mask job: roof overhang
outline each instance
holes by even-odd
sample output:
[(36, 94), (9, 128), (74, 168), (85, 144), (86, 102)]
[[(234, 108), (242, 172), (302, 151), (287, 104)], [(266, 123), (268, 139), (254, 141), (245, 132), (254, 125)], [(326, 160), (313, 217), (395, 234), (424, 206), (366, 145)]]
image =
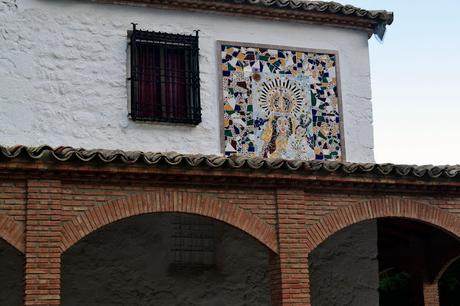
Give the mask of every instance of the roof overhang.
[(98, 2), (150, 6), (168, 9), (174, 9), (203, 12), (239, 16), (254, 17), (275, 20), (325, 25), (361, 30), (366, 31), (369, 35), (376, 34), (383, 37), (386, 26), (392, 24), (394, 16), (392, 12), (381, 10), (367, 10), (349, 5), (343, 5), (337, 2), (321, 1), (297, 0), (92, 0)]

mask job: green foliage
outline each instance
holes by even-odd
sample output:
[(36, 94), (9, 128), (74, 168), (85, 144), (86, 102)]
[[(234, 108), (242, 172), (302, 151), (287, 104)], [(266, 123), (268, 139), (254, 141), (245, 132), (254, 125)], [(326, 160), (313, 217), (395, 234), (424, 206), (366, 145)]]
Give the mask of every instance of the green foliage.
[(451, 265), (441, 278), (439, 282), (439, 289), (441, 306), (460, 306), (460, 259)]
[(411, 298), (410, 287), (411, 279), (408, 273), (392, 270), (382, 273), (380, 276), (379, 293), (380, 291), (380, 306), (406, 306), (411, 305)]
[[(380, 295), (380, 306), (406, 306), (413, 305), (413, 299), (411, 296), (411, 278), (409, 274), (395, 270), (391, 270), (380, 274), (380, 281), (379, 289)], [(460, 258), (450, 266), (439, 281), (440, 305), (443, 306), (460, 306)]]

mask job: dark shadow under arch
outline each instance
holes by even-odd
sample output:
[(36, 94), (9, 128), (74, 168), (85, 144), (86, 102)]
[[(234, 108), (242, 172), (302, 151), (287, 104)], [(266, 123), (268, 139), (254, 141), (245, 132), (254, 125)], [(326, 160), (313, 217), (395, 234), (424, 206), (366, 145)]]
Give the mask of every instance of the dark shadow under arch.
[(445, 269), (442, 273), (438, 283), (439, 285), (440, 306), (455, 306), (460, 305), (460, 253), (459, 256), (452, 260)]
[[(171, 213), (159, 213), (133, 216), (111, 223), (88, 235), (66, 251), (62, 257), (62, 305), (212, 305), (242, 305), (243, 301), (249, 305), (265, 306), (269, 304), (270, 296), (268, 274), (271, 251), (254, 238), (239, 230), (222, 222), (195, 215)], [(177, 246), (175, 236), (176, 224), (174, 218), (178, 216), (185, 216), (189, 219), (213, 225), (212, 232), (217, 234), (213, 265), (203, 266), (191, 265), (189, 270), (174, 266)], [(183, 225), (188, 234), (188, 225)]]
[(0, 305), (17, 306), (23, 305), (24, 273), (24, 255), (15, 247), (8, 242), (0, 238)]
[(409, 219), (422, 222), (440, 229), (459, 239), (460, 239), (460, 218), (439, 208), (426, 204), (399, 198), (384, 198), (360, 203), (342, 208), (337, 209), (323, 218), (320, 222), (313, 225), (307, 229), (307, 240), (309, 252), (314, 250), (318, 245), (337, 232), (351, 225), (367, 220), (396, 217), (395, 218)]

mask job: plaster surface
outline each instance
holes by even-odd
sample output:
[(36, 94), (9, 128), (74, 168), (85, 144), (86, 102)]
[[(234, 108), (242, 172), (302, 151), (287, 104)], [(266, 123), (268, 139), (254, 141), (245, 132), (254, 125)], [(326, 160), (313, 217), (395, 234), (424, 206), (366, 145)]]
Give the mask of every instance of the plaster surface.
[[(204, 270), (176, 271), (169, 268), (174, 257), (171, 251), (173, 244), (171, 237), (173, 232), (172, 221), (175, 214), (154, 214), (140, 216), (120, 221), (105, 227), (76, 244), (63, 255), (62, 276), (62, 305), (167, 305), (190, 306), (265, 306), (270, 305), (270, 298), (268, 272), (268, 249), (243, 233), (227, 225), (211, 220), (215, 225), (217, 236), (215, 268)], [(203, 219), (203, 217), (193, 216), (193, 218)]]
[[(373, 162), (373, 141), (368, 38), (366, 32), (330, 27), (226, 16), (121, 5), (100, 4), (86, 1), (54, 0), (0, 0), (0, 92), (0, 144), (5, 145), (23, 144), (28, 145), (48, 144), (54, 146), (68, 145), (77, 147), (191, 153), (221, 154), (221, 122), (217, 41), (230, 41), (246, 43), (278, 45), (290, 48), (308, 48), (338, 51), (340, 66), (346, 159), (353, 162)], [(200, 55), (202, 112), (203, 122), (195, 127), (181, 125), (142, 123), (134, 122), (128, 119), (127, 74), (127, 32), (131, 27), (131, 22), (137, 22), (139, 28), (165, 32), (190, 34), (194, 30), (200, 29)]]
[(310, 277), (312, 306), (379, 306), (379, 301), (378, 287), (379, 285), (379, 274), (377, 256), (378, 252), (377, 243), (377, 222), (374, 220), (353, 225), (337, 233), (321, 244), (310, 254)]
[(17, 306), (23, 305), (23, 278), (24, 260), (24, 256), (17, 250), (2, 239), (0, 237), (0, 305)]

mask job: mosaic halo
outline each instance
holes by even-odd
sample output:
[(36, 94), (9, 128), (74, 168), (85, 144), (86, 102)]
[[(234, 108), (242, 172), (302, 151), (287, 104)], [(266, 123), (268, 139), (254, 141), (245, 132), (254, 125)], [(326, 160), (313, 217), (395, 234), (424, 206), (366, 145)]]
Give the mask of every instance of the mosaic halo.
[(258, 102), (261, 108), (269, 115), (273, 114), (278, 115), (288, 115), (301, 110), (303, 99), (301, 88), (298, 87), (287, 79), (282, 80), (278, 78), (274, 79), (263, 83), (263, 84), (260, 90), (259, 100)]

